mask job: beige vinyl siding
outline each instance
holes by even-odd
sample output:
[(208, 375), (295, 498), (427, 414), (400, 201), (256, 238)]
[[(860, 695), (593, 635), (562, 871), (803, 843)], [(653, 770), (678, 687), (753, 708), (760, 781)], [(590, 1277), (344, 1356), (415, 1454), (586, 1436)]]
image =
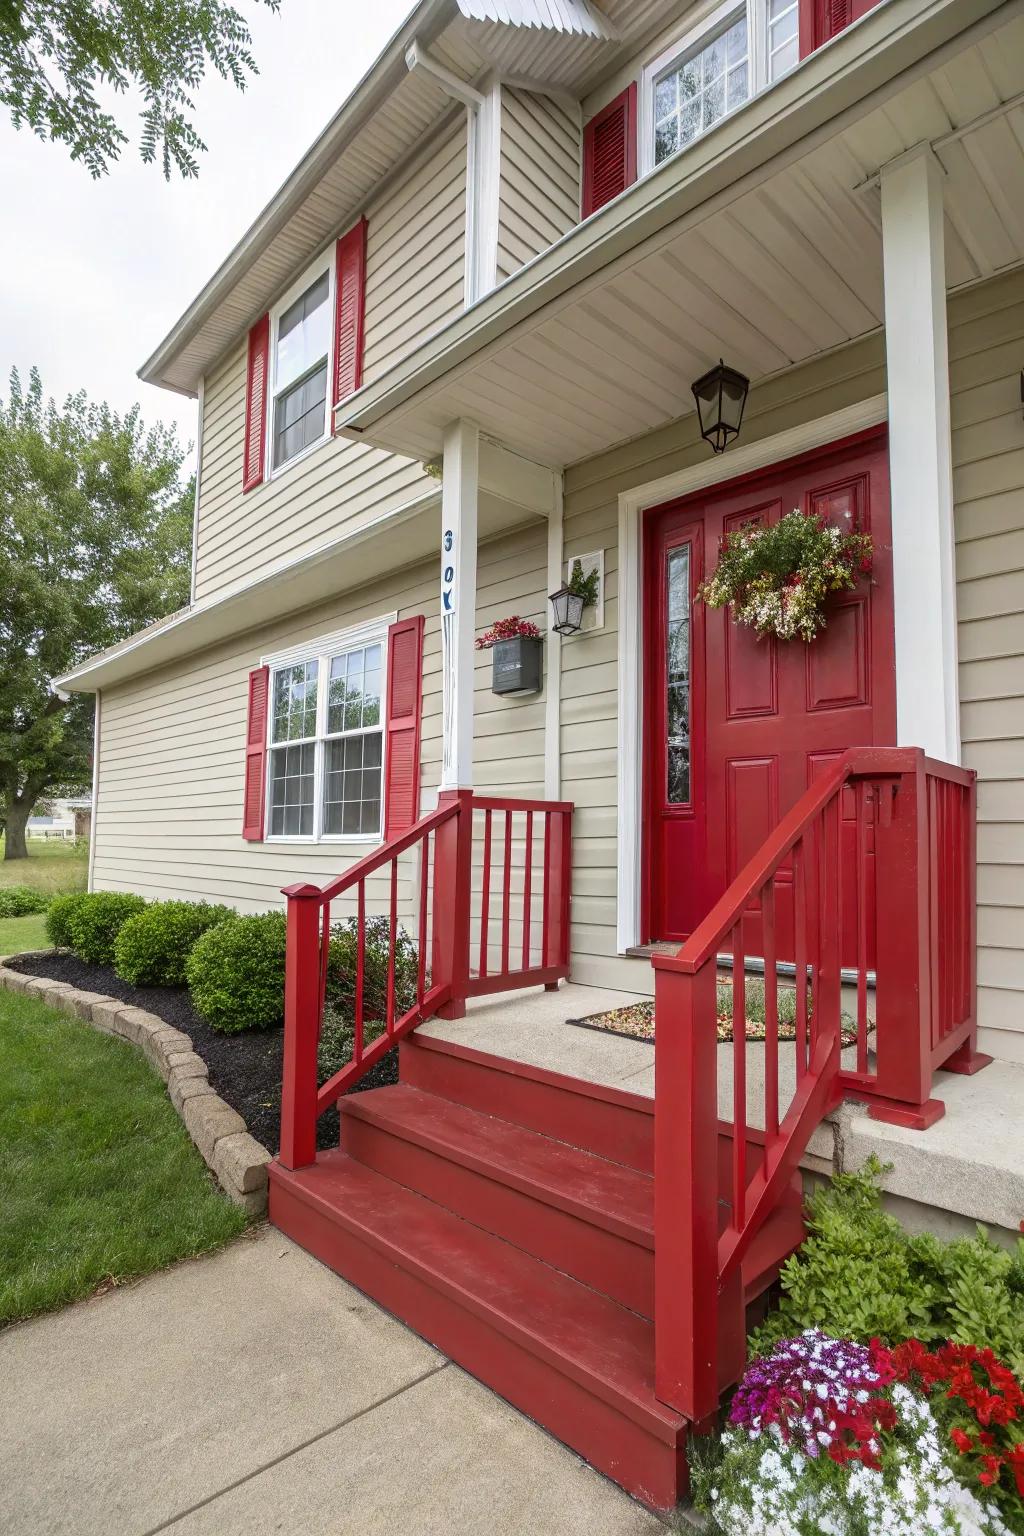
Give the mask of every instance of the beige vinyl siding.
[(1021, 419), (1020, 370), (1024, 355), (1024, 273), (988, 284), (956, 300), (950, 308), (950, 377), (957, 553), (961, 720), (964, 764), (978, 772), (978, 999), (982, 1049), (1024, 1060), (1024, 424)]
[(503, 87), (501, 98), (501, 129), (498, 226), (497, 276), (501, 282), (568, 232), (579, 221), (581, 148), (579, 117), (548, 96)]
[(465, 294), (467, 132), (464, 116), (459, 115), (453, 126), (368, 206), (364, 379), (371, 382), (463, 310)]
[[(323, 882), (368, 852), (368, 844), (247, 843), (241, 836), (241, 825), (248, 672), (265, 656), (395, 611), (400, 618), (425, 613), (421, 796), (424, 811), (435, 803), (441, 768), (441, 666), (438, 565), (433, 561), (398, 571), (368, 589), (243, 635), (102, 695), (98, 801), (94, 822), (96, 888), (136, 890), (151, 898), (188, 897), (224, 901), (246, 911), (281, 905), (280, 887), (300, 879)], [(475, 672), (477, 783), (481, 789), (533, 796), (543, 793), (544, 755), (543, 700), (506, 700), (490, 693), (490, 656), (480, 651)], [(477, 622), (481, 630), (511, 612), (540, 619), (545, 601), (545, 526), (537, 523), (485, 544), (480, 550)]]
[(363, 523), (438, 489), (418, 463), (363, 444), (333, 438), (246, 494), (242, 489), (247, 344), (243, 341), (206, 381), (204, 393), (203, 439), (196, 560), (196, 600), (202, 600), (251, 581), (273, 567), (291, 562), (352, 532)]

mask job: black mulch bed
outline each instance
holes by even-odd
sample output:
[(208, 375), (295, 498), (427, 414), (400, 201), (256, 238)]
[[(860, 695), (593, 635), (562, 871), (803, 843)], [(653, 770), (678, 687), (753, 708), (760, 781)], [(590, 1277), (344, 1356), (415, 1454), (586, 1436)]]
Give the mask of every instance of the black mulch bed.
[[(280, 1093), (283, 1051), (283, 1028), (227, 1034), (214, 1031), (193, 1009), (187, 988), (133, 987), (116, 976), (110, 967), (88, 965), (70, 954), (57, 954), (9, 959), (8, 967), (114, 998), (128, 1005), (145, 1009), (191, 1037), (194, 1049), (207, 1064), (210, 1082), (218, 1094), (242, 1116), (251, 1134), (273, 1153), (278, 1152), (280, 1132)], [(354, 1092), (397, 1081), (397, 1055), (393, 1050), (361, 1080)], [(339, 1121), (337, 1109), (332, 1107), (318, 1119), (317, 1146), (324, 1149), (338, 1145)]]

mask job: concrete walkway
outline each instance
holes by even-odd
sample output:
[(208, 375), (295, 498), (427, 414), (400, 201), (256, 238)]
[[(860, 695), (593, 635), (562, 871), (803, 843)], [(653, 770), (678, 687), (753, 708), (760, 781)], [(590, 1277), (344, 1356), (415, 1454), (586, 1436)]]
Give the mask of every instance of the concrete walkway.
[(665, 1536), (663, 1524), (386, 1313), (269, 1227), (219, 1253), (0, 1333), (0, 1530), (15, 1536), (257, 1536), (440, 1536), (467, 1530), (506, 1536)]

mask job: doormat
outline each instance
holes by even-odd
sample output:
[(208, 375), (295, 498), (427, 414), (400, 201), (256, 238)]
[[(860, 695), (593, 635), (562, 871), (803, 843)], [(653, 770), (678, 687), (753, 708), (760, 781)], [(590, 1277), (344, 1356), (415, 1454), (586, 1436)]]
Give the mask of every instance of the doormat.
[[(655, 1034), (654, 1004), (652, 1000), (640, 1002), (578, 1018), (567, 1019), (566, 1023), (628, 1038), (645, 1040), (653, 1043)], [(764, 1042), (766, 1034), (763, 982), (747, 979), (745, 1000), (746, 1038), (752, 1042)], [(731, 980), (720, 980), (717, 985), (717, 1039), (720, 1044), (733, 1042), (733, 989)], [(778, 988), (778, 1036), (780, 1041), (791, 1041), (796, 1039), (796, 994), (793, 988)], [(844, 1012), (841, 1024), (841, 1045), (845, 1047), (857, 1044), (857, 1032), (854, 1020)], [(873, 1027), (869, 1019), (869, 1030)]]

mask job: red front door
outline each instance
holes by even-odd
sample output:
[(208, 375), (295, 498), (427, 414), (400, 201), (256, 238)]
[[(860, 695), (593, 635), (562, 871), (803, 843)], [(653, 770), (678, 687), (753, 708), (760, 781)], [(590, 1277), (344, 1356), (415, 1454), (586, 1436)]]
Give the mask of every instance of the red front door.
[[(652, 511), (645, 520), (645, 750), (646, 931), (651, 940), (686, 938), (817, 774), (849, 746), (895, 743), (895, 691), (890, 523), (886, 439), (880, 430)], [(875, 547), (873, 576), (833, 602), (825, 632), (812, 643), (758, 639), (752, 630), (734, 623), (728, 610), (710, 610), (694, 596), (704, 573), (714, 568), (722, 535), (747, 522), (773, 523), (794, 508), (821, 512), (841, 526), (871, 531)], [(780, 956), (785, 956), (786, 894), (780, 890)]]

